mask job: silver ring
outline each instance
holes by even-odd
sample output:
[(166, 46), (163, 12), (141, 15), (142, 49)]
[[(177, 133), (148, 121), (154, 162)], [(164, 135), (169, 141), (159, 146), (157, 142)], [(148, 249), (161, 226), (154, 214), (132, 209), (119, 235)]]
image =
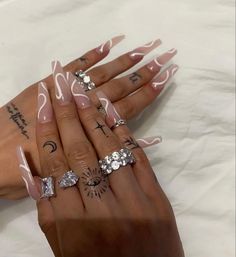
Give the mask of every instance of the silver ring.
[(79, 82), (82, 82), (83, 87), (85, 91), (89, 91), (95, 89), (96, 87), (95, 83), (91, 81), (90, 76), (89, 76), (84, 72), (82, 70), (78, 70), (80, 71), (75, 72), (75, 76), (81, 81)]
[(42, 190), (41, 198), (47, 198), (55, 196), (55, 192), (54, 181), (53, 177), (49, 176), (51, 177), (42, 178), (41, 181), (41, 192)]
[(71, 171), (67, 171), (61, 178), (58, 183), (60, 188), (66, 188), (71, 187), (76, 185), (79, 180), (79, 176), (77, 174), (76, 175), (74, 171), (70, 170)]
[(127, 125), (127, 122), (125, 120), (121, 119), (117, 121), (111, 128), (111, 130), (112, 130), (120, 126)]
[(117, 152), (114, 152), (110, 155), (106, 156), (103, 160), (99, 160), (99, 164), (102, 171), (105, 175), (108, 175), (117, 170), (130, 164), (134, 164), (135, 162), (135, 158), (130, 150), (126, 148), (124, 148)]

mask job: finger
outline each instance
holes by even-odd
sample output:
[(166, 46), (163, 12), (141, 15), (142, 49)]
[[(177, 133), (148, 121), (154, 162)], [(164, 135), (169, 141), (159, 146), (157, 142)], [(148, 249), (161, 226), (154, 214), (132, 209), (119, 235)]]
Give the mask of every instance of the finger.
[(53, 252), (55, 257), (62, 257), (61, 253), (58, 239), (57, 234), (56, 222), (54, 216), (53, 209), (49, 200), (47, 199), (41, 199), (41, 200), (37, 202), (38, 216), (38, 222), (40, 227), (42, 231), (45, 235), (50, 246)]
[(112, 48), (123, 40), (126, 37), (123, 35), (119, 36), (117, 36), (99, 46), (99, 47), (96, 48), (91, 50), (79, 58), (75, 60), (68, 64), (64, 67), (65, 71), (69, 71), (73, 73), (74, 73), (79, 70), (81, 70), (85, 71), (91, 67), (96, 64), (107, 56)]
[[(132, 135), (127, 126), (123, 125), (113, 129), (114, 132), (118, 137), (123, 145), (130, 148), (135, 156), (136, 162), (133, 167), (133, 173), (137, 180), (141, 188), (145, 194), (149, 196), (153, 196), (156, 191), (152, 189), (156, 187), (156, 180), (155, 175), (145, 154), (141, 147), (138, 144)], [(107, 115), (106, 119), (108, 126), (112, 126), (116, 124), (116, 122), (120, 120), (120, 117), (117, 111), (108, 98), (103, 93), (99, 92), (98, 97), (106, 111)]]
[(156, 48), (161, 44), (161, 40), (157, 39), (143, 46), (139, 47), (132, 51), (127, 53), (112, 61), (103, 65), (93, 68), (89, 71), (88, 70), (88, 75), (90, 76), (92, 80), (97, 86), (101, 85), (132, 67), (142, 60), (146, 54), (147, 54)]
[(112, 80), (107, 83), (106, 83), (98, 90), (102, 90), (112, 102), (113, 102), (117, 101), (134, 92), (142, 86), (149, 82), (155, 76), (160, 72), (161, 68), (165, 65), (177, 54), (177, 50), (176, 49), (172, 49), (159, 56), (146, 65), (135, 72), (124, 77)]
[[(84, 99), (89, 99), (85, 97), (85, 92), (82, 94), (77, 94), (73, 93), (76, 104), (77, 104), (80, 120), (87, 135), (89, 139), (92, 143), (96, 151), (99, 158), (103, 159), (107, 156), (122, 149), (122, 145), (115, 134), (112, 132), (106, 124), (103, 116), (98, 111), (96, 107), (90, 103), (87, 102), (85, 107)], [(116, 198), (121, 199), (127, 201), (135, 198), (140, 191), (140, 190), (133, 174), (130, 166), (125, 166), (127, 167), (122, 167), (109, 175), (110, 186)], [(77, 82), (76, 86), (79, 87), (80, 86)]]
[(25, 183), (26, 188), (30, 197), (36, 201), (37, 201), (38, 214), (38, 218), (39, 224), (47, 239), (56, 257), (57, 256), (61, 256), (57, 239), (56, 226), (51, 204), (48, 200), (44, 199), (40, 199), (40, 183), (39, 179), (33, 178), (32, 173), (28, 164), (23, 148), (20, 146), (18, 146), (16, 151), (19, 165), (19, 170), (21, 174), (22, 178)]
[[(47, 177), (52, 176), (55, 181), (55, 187), (56, 197), (50, 197), (50, 199), (52, 206), (55, 211), (55, 218), (59, 220), (66, 217), (75, 218), (73, 217), (83, 216), (84, 210), (84, 206), (77, 187), (70, 187), (65, 190), (59, 186), (59, 182), (61, 178), (65, 172), (71, 170), (68, 164), (62, 148), (54, 116), (49, 94), (46, 87), (46, 83), (39, 83), (38, 92), (38, 115), (36, 131), (36, 136), (39, 156), (41, 169), (41, 177)], [(62, 77), (58, 76), (58, 80), (62, 81)], [(57, 93), (60, 95), (61, 92)]]
[(128, 96), (121, 100), (115, 103), (114, 102), (115, 107), (122, 118), (127, 120), (132, 118), (143, 111), (146, 107), (150, 105), (161, 93), (165, 87), (175, 74), (178, 70), (178, 66), (176, 65), (171, 65), (165, 70), (156, 77), (150, 82), (137, 91), (133, 94)]
[[(72, 98), (70, 87), (72, 87), (72, 92), (79, 95), (79, 97), (83, 99), (83, 108), (87, 107), (89, 103), (89, 98), (78, 93), (74, 87), (74, 83), (79, 84), (71, 73), (65, 74), (59, 62), (57, 61), (52, 64), (53, 68), (53, 75), (55, 82), (55, 92), (52, 91), (52, 100), (60, 136), (68, 163), (71, 169), (80, 176), (79, 187), (80, 193), (86, 210), (95, 214), (104, 214), (110, 211), (106, 208), (113, 199), (113, 195), (111, 191), (107, 180), (99, 169), (97, 156), (92, 145), (87, 138), (82, 127), (77, 113), (77, 109)], [(59, 77), (64, 77), (63, 81), (58, 80)]]

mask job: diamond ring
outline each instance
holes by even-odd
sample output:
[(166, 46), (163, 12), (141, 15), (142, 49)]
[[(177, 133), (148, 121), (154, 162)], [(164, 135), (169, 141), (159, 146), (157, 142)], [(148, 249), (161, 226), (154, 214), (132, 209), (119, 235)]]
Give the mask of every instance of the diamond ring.
[(61, 178), (58, 183), (60, 188), (66, 188), (71, 187), (75, 185), (76, 185), (79, 180), (79, 176), (74, 172), (71, 170), (69, 171), (67, 171)]
[(130, 150), (126, 148), (124, 148), (117, 152), (114, 152), (110, 155), (105, 157), (103, 160), (99, 160), (99, 164), (101, 169), (105, 175), (108, 175), (117, 170), (130, 164), (134, 164), (135, 162), (135, 158)]
[(87, 91), (89, 91), (96, 88), (96, 87), (95, 83), (91, 81), (90, 76), (89, 76), (84, 72), (82, 70), (78, 70), (80, 71), (75, 72), (75, 76), (82, 82), (84, 90)]
[(49, 176), (51, 177), (42, 178), (41, 181), (41, 192), (42, 190), (41, 198), (48, 198), (54, 196), (55, 196), (54, 180), (53, 177)]
[(127, 122), (125, 120), (121, 119), (117, 121), (111, 128), (111, 130), (112, 130), (120, 126), (127, 125)]

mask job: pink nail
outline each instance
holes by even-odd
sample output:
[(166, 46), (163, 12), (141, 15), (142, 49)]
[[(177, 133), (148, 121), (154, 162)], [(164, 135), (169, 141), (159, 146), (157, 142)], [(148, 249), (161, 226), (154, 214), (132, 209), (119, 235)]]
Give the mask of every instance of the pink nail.
[(114, 106), (104, 93), (102, 91), (98, 91), (96, 94), (98, 97), (102, 105), (105, 110), (107, 115), (106, 120), (107, 123), (109, 127), (112, 127), (115, 123), (121, 119), (120, 115), (119, 115)]
[(121, 36), (117, 36), (109, 40), (101, 45), (97, 48), (96, 49), (97, 53), (101, 54), (109, 52), (112, 48), (122, 41), (125, 37), (125, 35), (119, 35)]
[(168, 62), (177, 54), (177, 50), (173, 48), (173, 49), (170, 50), (160, 56), (156, 58), (147, 65), (147, 67), (150, 71), (154, 73), (159, 72), (162, 67)]
[(65, 73), (59, 61), (55, 61), (53, 62), (52, 63), (53, 75), (55, 86), (55, 91), (56, 97), (58, 101), (61, 105), (66, 105), (71, 102), (72, 98), (72, 97), (65, 75)]
[(80, 83), (74, 76), (71, 72), (67, 72), (66, 74), (68, 83), (71, 89), (71, 91), (78, 108), (80, 109), (84, 109), (89, 107), (91, 106), (91, 102), (85, 91)]
[(36, 185), (33, 177), (28, 164), (23, 150), (21, 146), (18, 146), (16, 150), (19, 163), (19, 166), (22, 178), (25, 183), (29, 196), (35, 200), (39, 200), (40, 198), (40, 194)]
[(41, 81), (38, 85), (38, 121), (41, 123), (46, 123), (52, 121), (53, 115), (53, 110), (51, 105), (49, 93), (46, 86), (46, 83), (42, 82)]
[(156, 90), (162, 90), (170, 79), (172, 78), (179, 68), (177, 65), (171, 65), (171, 66), (161, 73), (161, 74), (154, 78), (152, 82), (151, 83), (152, 87)]
[(162, 142), (162, 137), (160, 136), (156, 136), (158, 137), (151, 137), (138, 139), (136, 140), (138, 143), (140, 147), (145, 148), (150, 147), (150, 146), (158, 144)]
[(142, 59), (143, 59), (143, 57), (156, 48), (162, 43), (160, 39), (159, 39), (152, 41), (147, 44), (145, 44), (145, 45), (138, 48), (129, 53), (129, 55), (132, 60), (139, 61)]

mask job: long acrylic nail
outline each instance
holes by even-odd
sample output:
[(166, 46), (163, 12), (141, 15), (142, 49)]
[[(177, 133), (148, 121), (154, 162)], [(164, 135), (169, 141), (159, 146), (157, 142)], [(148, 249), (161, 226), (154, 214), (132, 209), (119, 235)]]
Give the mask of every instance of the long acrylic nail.
[(151, 137), (138, 139), (136, 140), (140, 147), (145, 148), (158, 144), (162, 142), (162, 138), (161, 136), (157, 136), (155, 137)]
[(106, 117), (106, 121), (109, 127), (111, 127), (115, 124), (121, 119), (120, 115), (119, 115), (114, 106), (104, 93), (102, 91), (98, 91), (96, 94), (98, 97), (102, 105), (105, 110), (107, 115)]
[(38, 122), (41, 123), (46, 123), (52, 121), (53, 115), (53, 111), (52, 107), (48, 90), (46, 86), (46, 83), (42, 82), (41, 81), (38, 85)]
[(122, 41), (125, 37), (125, 35), (119, 35), (121, 36), (117, 36), (107, 41), (98, 47), (96, 49), (97, 53), (102, 54), (109, 52), (112, 48)]
[(180, 68), (176, 65), (172, 65), (164, 71), (159, 75), (152, 80), (151, 84), (154, 89), (159, 91), (163, 89), (167, 83), (174, 75), (178, 70)]
[(63, 69), (59, 61), (53, 61), (52, 63), (53, 75), (55, 86), (55, 91), (56, 97), (58, 101), (61, 105), (66, 105), (71, 102), (72, 98), (71, 92), (66, 79), (64, 70)]
[(152, 61), (147, 65), (147, 67), (151, 72), (155, 73), (159, 71), (160, 71), (161, 68), (168, 62), (177, 54), (177, 50), (173, 48), (173, 49), (170, 50), (166, 52), (160, 56), (159, 56)]
[(82, 87), (82, 85), (74, 76), (71, 72), (67, 72), (66, 75), (68, 83), (71, 89), (71, 91), (77, 106), (79, 109), (83, 109), (87, 108), (91, 106), (91, 102), (85, 91)]
[(153, 41), (152, 41), (146, 44), (145, 45), (138, 48), (137, 48), (129, 53), (129, 56), (132, 60), (139, 61), (146, 55), (150, 52), (156, 48), (162, 43), (160, 39), (158, 39)]
[(40, 194), (37, 187), (31, 172), (28, 164), (23, 150), (21, 146), (18, 146), (16, 150), (17, 152), (17, 156), (19, 163), (19, 167), (23, 181), (24, 181), (29, 195), (35, 200), (39, 200), (40, 198)]

